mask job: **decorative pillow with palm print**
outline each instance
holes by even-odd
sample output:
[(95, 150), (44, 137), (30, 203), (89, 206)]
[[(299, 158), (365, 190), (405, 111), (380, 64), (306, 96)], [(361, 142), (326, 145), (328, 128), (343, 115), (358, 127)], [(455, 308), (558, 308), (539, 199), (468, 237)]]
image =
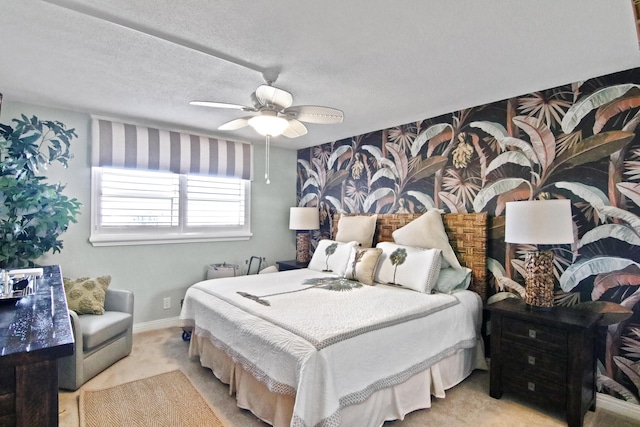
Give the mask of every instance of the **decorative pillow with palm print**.
[(311, 260), (308, 266), (309, 269), (317, 271), (332, 273), (340, 276), (344, 275), (351, 252), (354, 248), (358, 246), (358, 242), (354, 241), (343, 243), (325, 239), (319, 242), (314, 252)]
[(351, 280), (355, 280), (367, 285), (373, 285), (377, 265), (383, 250), (379, 248), (370, 248), (364, 249), (360, 248), (356, 248), (351, 254), (345, 274), (345, 278)]
[(380, 283), (397, 285), (423, 293), (431, 293), (439, 276), (442, 257), (440, 249), (427, 249), (400, 245), (388, 242), (377, 243), (377, 248), (383, 249), (375, 276), (375, 281)]

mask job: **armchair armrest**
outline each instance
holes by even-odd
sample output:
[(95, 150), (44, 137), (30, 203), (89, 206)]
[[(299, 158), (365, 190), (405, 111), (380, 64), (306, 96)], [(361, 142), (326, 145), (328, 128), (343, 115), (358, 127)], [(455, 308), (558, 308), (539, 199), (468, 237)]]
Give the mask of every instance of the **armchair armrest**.
[(107, 289), (105, 299), (105, 310), (110, 311), (114, 311), (125, 312), (133, 315), (134, 303), (134, 293), (128, 290), (112, 289)]
[(68, 310), (69, 313), (72, 330), (73, 335), (75, 343), (74, 344), (76, 349), (80, 349), (78, 353), (82, 354), (83, 343), (83, 339), (81, 327), (79, 321), (78, 314), (72, 310)]
[(65, 389), (74, 390), (78, 389), (82, 383), (83, 371), (83, 338), (78, 316), (76, 311), (68, 310), (74, 339), (74, 354), (69, 356), (58, 359), (58, 382), (60, 387)]

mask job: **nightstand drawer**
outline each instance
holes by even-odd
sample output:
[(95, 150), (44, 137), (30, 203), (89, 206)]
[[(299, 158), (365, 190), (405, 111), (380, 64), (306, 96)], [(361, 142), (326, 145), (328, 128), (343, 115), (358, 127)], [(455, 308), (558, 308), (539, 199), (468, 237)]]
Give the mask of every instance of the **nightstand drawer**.
[(504, 338), (516, 342), (549, 351), (564, 354), (567, 349), (567, 334), (564, 330), (517, 319), (509, 319), (509, 321), (504, 322), (502, 326)]
[(552, 408), (556, 410), (561, 410), (565, 409), (566, 400), (566, 394), (565, 385), (545, 381), (526, 375), (512, 373), (512, 375), (504, 371), (502, 379), (504, 390), (517, 394), (525, 398), (542, 406)]
[(556, 383), (562, 384), (566, 384), (566, 358), (558, 357), (556, 354), (545, 352), (540, 349), (520, 345), (508, 340), (504, 340), (502, 344), (502, 351), (504, 356), (503, 363), (503, 369), (507, 372), (515, 373), (517, 375), (523, 374)]

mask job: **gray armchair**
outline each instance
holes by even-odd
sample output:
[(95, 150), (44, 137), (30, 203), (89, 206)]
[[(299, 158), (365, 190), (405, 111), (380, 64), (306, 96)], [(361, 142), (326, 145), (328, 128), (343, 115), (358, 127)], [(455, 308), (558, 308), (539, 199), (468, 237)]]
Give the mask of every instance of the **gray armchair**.
[(79, 315), (73, 311), (69, 311), (75, 342), (73, 355), (58, 359), (59, 388), (75, 390), (108, 367), (129, 354), (132, 348), (132, 333), (134, 296), (132, 292), (125, 290), (107, 289), (105, 300), (105, 313), (101, 315), (93, 315), (89, 314)]

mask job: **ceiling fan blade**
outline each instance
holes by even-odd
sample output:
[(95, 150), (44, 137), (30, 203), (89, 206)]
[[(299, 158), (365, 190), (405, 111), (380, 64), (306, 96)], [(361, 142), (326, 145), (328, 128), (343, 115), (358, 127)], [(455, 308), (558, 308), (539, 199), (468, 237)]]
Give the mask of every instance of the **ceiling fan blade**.
[(282, 134), (284, 136), (290, 138), (295, 138), (307, 134), (307, 129), (305, 125), (299, 121), (294, 119), (289, 119), (289, 125)]
[(342, 123), (344, 117), (343, 112), (337, 109), (327, 107), (308, 105), (304, 105), (298, 106), (287, 108), (283, 111), (285, 115), (304, 122), (322, 124), (333, 124)]
[(264, 106), (273, 105), (277, 106), (283, 109), (287, 108), (291, 106), (293, 102), (293, 96), (288, 92), (282, 89), (267, 85), (262, 85), (257, 88), (255, 92), (255, 96), (260, 103)]
[(201, 101), (191, 101), (189, 105), (210, 107), (217, 108), (234, 109), (246, 111), (255, 111), (254, 108), (236, 104), (224, 103), (219, 102)]
[(225, 123), (218, 127), (218, 130), (235, 130), (248, 126), (248, 119), (251, 117), (245, 117), (243, 118), (235, 119)]

